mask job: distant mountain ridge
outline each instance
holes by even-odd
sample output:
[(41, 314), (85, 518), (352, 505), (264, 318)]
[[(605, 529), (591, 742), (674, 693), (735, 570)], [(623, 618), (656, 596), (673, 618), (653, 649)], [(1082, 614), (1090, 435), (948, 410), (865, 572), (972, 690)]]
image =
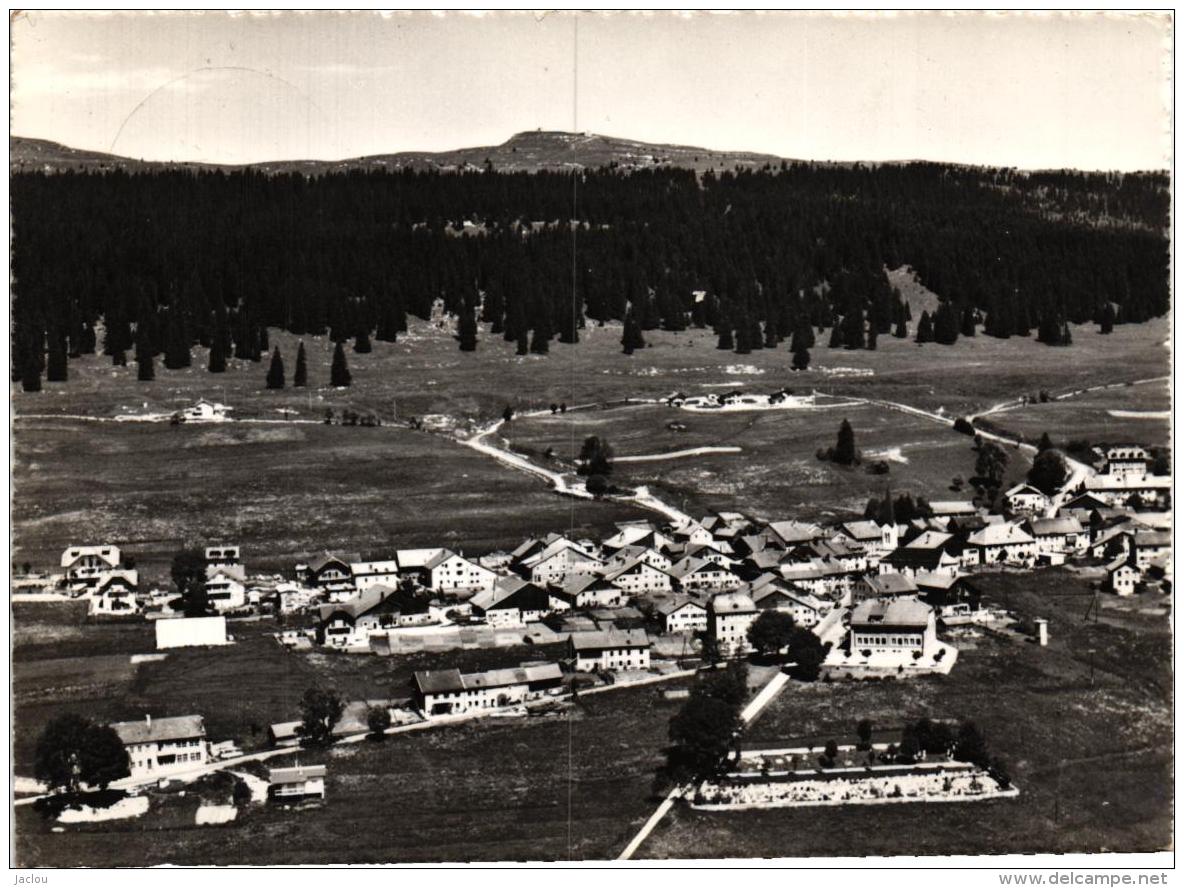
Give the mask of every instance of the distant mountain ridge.
[(309, 174), (372, 169), (436, 169), (441, 170), (482, 169), (488, 162), (497, 171), (510, 172), (596, 168), (613, 164), (626, 169), (647, 169), (669, 167), (724, 170), (740, 166), (758, 167), (782, 161), (781, 157), (753, 152), (718, 151), (699, 147), (651, 143), (597, 134), (538, 130), (517, 133), (501, 145), (476, 147), (436, 152), (409, 151), (336, 160), (280, 160), (238, 165), (187, 161), (147, 161), (87, 149), (77, 149), (47, 140), (10, 135), (10, 171), (93, 171), (114, 170), (139, 171), (173, 169), (257, 169), (269, 172), (303, 172)]

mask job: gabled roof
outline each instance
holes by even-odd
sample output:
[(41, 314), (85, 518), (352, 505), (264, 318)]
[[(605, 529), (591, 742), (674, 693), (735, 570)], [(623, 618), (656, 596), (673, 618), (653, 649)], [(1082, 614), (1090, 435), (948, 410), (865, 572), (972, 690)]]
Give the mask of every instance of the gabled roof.
[(620, 629), (612, 628), (610, 629), (572, 633), (570, 637), (573, 648), (579, 652), (585, 652), (626, 648), (649, 648), (651, 643), (644, 629)]
[(1071, 516), (1060, 516), (1053, 518), (1035, 518), (1026, 523), (1033, 536), (1038, 537), (1065, 534), (1077, 534), (1082, 533), (1084, 529), (1076, 518)]
[(414, 676), (416, 684), (421, 694), (433, 694), (453, 692), (464, 690), (465, 685), (459, 669), (451, 668), (451, 669), (420, 671), (415, 672)]
[(324, 778), (326, 774), (326, 765), (306, 765), (283, 768), (275, 768), (269, 769), (269, 783), (273, 785), (301, 784), (311, 779)]
[(932, 530), (927, 530), (908, 542), (904, 548), (915, 549), (930, 549), (943, 548), (952, 541), (953, 535), (948, 533)]
[(148, 719), (114, 723), (110, 725), (125, 746), (140, 743), (158, 742), (206, 737), (203, 717), (199, 715), (184, 716)]
[(717, 563), (703, 558), (688, 556), (672, 566), (669, 572), (673, 576), (681, 579), (696, 573), (714, 572), (728, 572), (727, 568)]
[(960, 515), (971, 515), (977, 513), (978, 509), (971, 501), (931, 501), (929, 504), (934, 516), (945, 517)]
[(1034, 542), (1034, 538), (1015, 524), (1009, 523), (1000, 523), (987, 526), (968, 536), (968, 542), (974, 545), (1008, 545)]
[(888, 553), (880, 563), (899, 568), (907, 567), (915, 569), (938, 569), (942, 564), (957, 560), (955, 556), (943, 548), (907, 547), (900, 547)]
[(689, 606), (700, 610), (706, 612), (705, 606), (700, 602), (692, 598), (683, 596), (674, 598), (663, 602), (657, 606), (656, 610), (661, 614), (665, 616), (669, 616), (678, 611)]
[(769, 523), (766, 528), (785, 544), (801, 543), (807, 542), (823, 535), (821, 529), (816, 525), (787, 520)]
[(392, 597), (396, 590), (386, 585), (376, 584), (343, 602), (318, 606), (318, 612), (322, 622), (328, 622), (338, 615), (342, 615), (353, 622), (365, 615), (380, 609), (385, 612), (397, 613), (402, 610)]
[(865, 520), (864, 521), (846, 522), (838, 526), (838, 532), (857, 541), (877, 541), (881, 539), (882, 529), (875, 521)]
[(396, 557), (400, 570), (419, 569), (425, 568), (430, 561), (442, 550), (438, 547), (431, 548), (407, 549), (397, 550)]
[(758, 608), (762, 607), (762, 603), (770, 599), (785, 599), (802, 605), (816, 611), (821, 609), (824, 605), (822, 601), (812, 594), (790, 590), (778, 585), (768, 584), (759, 590), (753, 591), (751, 597), (754, 603)]
[(919, 572), (913, 577), (913, 581), (919, 590), (931, 590), (935, 589), (942, 590), (948, 590), (966, 578), (961, 575), (952, 575), (944, 570), (939, 572)]
[(887, 600), (869, 599), (857, 605), (852, 612), (850, 625), (873, 626), (925, 627), (932, 613), (931, 607), (915, 598), (906, 598)]
[(1031, 495), (1035, 495), (1043, 498), (1048, 499), (1047, 495), (1042, 491), (1027, 482), (1020, 482), (1005, 492), (1005, 496), (1009, 497), (1022, 494)]
[(775, 568), (781, 564), (782, 559), (785, 555), (784, 550), (776, 549), (764, 549), (749, 556), (747, 561), (759, 569), (764, 570), (771, 568)]
[(877, 596), (884, 596), (915, 595), (918, 591), (917, 586), (911, 578), (899, 573), (887, 573), (883, 574), (865, 576), (864, 581)]
[(605, 579), (612, 581), (622, 576), (635, 570), (647, 569), (661, 573), (668, 573), (649, 563), (639, 556), (628, 560), (624, 565), (606, 571), (605, 575)]
[(354, 577), (396, 574), (399, 568), (397, 560), (393, 559), (351, 563), (349, 566)]
[(518, 577), (504, 577), (499, 580), (493, 589), (482, 590), (470, 599), (471, 606), (485, 612), (492, 610), (517, 608), (528, 610), (542, 610), (549, 609), (550, 597), (546, 591), (537, 585)]
[(1139, 529), (1134, 532), (1134, 543), (1136, 547), (1154, 547), (1171, 546), (1172, 540), (1172, 534), (1167, 531), (1145, 530)]
[(718, 614), (756, 612), (756, 607), (751, 597), (743, 592), (735, 591), (714, 596), (711, 600), (709, 608), (712, 612)]
[(61, 568), (66, 568), (82, 557), (90, 555), (96, 556), (113, 566), (119, 564), (120, 551), (117, 546), (109, 545), (97, 545), (93, 546), (72, 546), (63, 551), (60, 564)]
[(331, 564), (337, 563), (344, 567), (348, 573), (351, 569), (351, 561), (358, 561), (358, 555), (337, 556), (327, 551), (308, 561), (307, 566), (310, 572), (314, 574), (318, 573)]

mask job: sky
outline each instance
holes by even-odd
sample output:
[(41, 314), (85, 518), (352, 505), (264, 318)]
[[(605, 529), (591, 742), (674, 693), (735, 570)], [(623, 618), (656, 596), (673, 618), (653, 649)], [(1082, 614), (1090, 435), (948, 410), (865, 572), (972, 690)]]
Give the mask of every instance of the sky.
[(1171, 16), (1167, 14), (797, 13), (684, 14), (506, 13), (115, 13), (28, 12), (11, 22), (11, 133), (134, 157), (236, 163), (283, 159), (333, 159), (409, 150), (440, 150), (499, 144), (517, 132), (539, 128), (572, 130), (724, 150), (746, 150), (810, 160), (932, 160), (1030, 168), (1163, 169), (1171, 160)]

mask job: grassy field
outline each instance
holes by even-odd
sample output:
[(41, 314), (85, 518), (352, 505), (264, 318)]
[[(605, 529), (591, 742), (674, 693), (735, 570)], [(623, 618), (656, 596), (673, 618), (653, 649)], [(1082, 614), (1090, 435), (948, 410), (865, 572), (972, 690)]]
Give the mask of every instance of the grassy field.
[(1169, 385), (1166, 380), (1133, 386), (1123, 386), (1089, 392), (1046, 403), (1034, 403), (992, 415), (991, 420), (1009, 430), (1022, 434), (1035, 442), (1045, 430), (1058, 444), (1078, 440), (1087, 440), (1093, 443), (1118, 442), (1137, 442), (1149, 446), (1169, 446), (1171, 437), (1171, 402)]
[[(706, 454), (656, 461), (616, 463), (613, 480), (627, 484), (648, 484), (671, 501), (697, 514), (714, 509), (739, 510), (759, 519), (822, 519), (861, 513), (870, 496), (882, 497), (888, 485), (895, 496), (907, 491), (931, 500), (965, 498), (968, 494), (949, 490), (954, 476), (971, 477), (975, 458), (970, 439), (929, 420), (870, 405), (834, 406), (821, 409), (741, 412), (692, 412), (649, 404), (516, 420), (503, 428), (515, 448), (547, 464), (540, 456), (551, 447), (558, 462), (571, 461), (587, 434), (609, 439), (617, 456), (654, 454), (708, 446), (740, 446), (741, 453)], [(842, 419), (850, 420), (866, 463), (886, 459), (891, 470), (885, 475), (870, 474), (865, 467), (846, 468), (816, 459), (816, 450), (833, 445)], [(1007, 479), (1022, 478), (1031, 463), (1028, 457), (1013, 447)], [(686, 431), (669, 430), (671, 421), (686, 425)]]
[[(550, 356), (515, 356), (513, 344), (482, 331), (477, 352), (460, 353), (451, 330), (411, 318), (411, 331), (395, 343), (374, 342), (372, 354), (359, 355), (346, 348), (354, 384), (342, 390), (327, 387), (333, 346), (325, 337), (305, 339), (311, 388), (268, 391), (263, 387), (268, 364), (231, 360), (225, 374), (206, 373), (207, 351), (195, 347), (192, 368), (169, 371), (158, 363), (154, 382), (137, 383), (135, 367), (115, 368), (101, 354), (71, 360), (67, 383), (45, 383), (41, 393), (27, 394), (12, 386), (16, 415), (56, 413), (110, 416), (125, 413), (173, 411), (205, 396), (232, 405), (236, 417), (277, 418), (281, 409), (295, 410), (300, 417), (320, 419), (326, 408), (375, 410), (386, 421), (428, 415), (486, 419), (499, 415), (507, 402), (519, 408), (604, 402), (627, 397), (657, 397), (678, 390), (700, 394), (706, 386), (727, 383), (770, 392), (784, 386), (901, 400), (924, 408), (966, 413), (1043, 388), (1054, 392), (1165, 375), (1170, 371), (1167, 319), (1118, 328), (1103, 337), (1092, 324), (1074, 328), (1071, 348), (1046, 348), (1031, 337), (1000, 340), (980, 335), (948, 347), (880, 336), (877, 351), (826, 349), (828, 334), (819, 334), (809, 371), (792, 373), (788, 346), (741, 355), (718, 350), (711, 330), (647, 331), (647, 348), (629, 357), (621, 355), (621, 325), (588, 326), (576, 347), (553, 343)], [(280, 347), (290, 377), (295, 361), (296, 337), (272, 329), (271, 343)]]
[(102, 866), (172, 864), (283, 864), (598, 859), (613, 858), (653, 809), (651, 786), (665, 740), (668, 719), (678, 704), (664, 703), (652, 687), (583, 696), (569, 715), (506, 721), (493, 719), (391, 737), (382, 743), (360, 743), (321, 754), (301, 753), (302, 763), (327, 762), (327, 804), (319, 809), (291, 812), (253, 808), (234, 824), (217, 827), (177, 827), (158, 832), (148, 818), (56, 833), (28, 807), (16, 813), (16, 859), (21, 866)]
[(400, 547), (446, 545), (473, 555), (518, 543), (529, 534), (573, 527), (580, 533), (600, 535), (614, 523), (646, 514), (626, 506), (558, 498), (541, 482), (440, 437), (403, 429), (304, 425), (180, 425), (133, 423), (81, 423), (55, 419), (19, 421), (14, 446), (13, 558), (42, 566), (54, 565), (65, 546), (99, 540), (116, 542), (134, 557), (149, 579), (166, 579), (171, 555), (184, 546), (229, 541), (241, 544), (248, 568), (289, 571), (298, 560), (321, 550), (382, 554)]
[(999, 574), (980, 578), (988, 600), (1009, 607), (1023, 617), (1047, 617), (1051, 641), (1044, 649), (1012, 634), (986, 632), (971, 645), (961, 642), (959, 660), (949, 677), (914, 680), (823, 683), (790, 687), (763, 713), (745, 739), (749, 747), (788, 745), (797, 739), (828, 737), (853, 743), (856, 722), (865, 717), (881, 728), (895, 728), (920, 717), (972, 719), (982, 728), (993, 751), (1003, 756), (1021, 793), (1018, 799), (959, 805), (903, 805), (710, 814), (680, 809), (659, 827), (641, 851), (647, 858), (1043, 853), (1161, 850), (1170, 846), (1172, 823), (1172, 749), (1171, 640), (1167, 621), (1137, 614), (1104, 614), (1100, 622), (1082, 620), (1093, 594), (1087, 581), (1071, 571), (1057, 569), (1034, 574)]
[(44, 723), (59, 713), (76, 712), (103, 722), (142, 718), (146, 712), (159, 717), (197, 713), (204, 715), (209, 736), (215, 740), (235, 739), (244, 750), (265, 746), (267, 725), (298, 718), (301, 694), (312, 685), (335, 688), (346, 699), (403, 698), (409, 696), (414, 671), (450, 667), (473, 670), (515, 666), (526, 660), (559, 658), (564, 652), (564, 645), (530, 646), (420, 653), (396, 657), (289, 651), (269, 636), (276, 628), (272, 621), (231, 621), (229, 631), (237, 640), (232, 647), (172, 650), (165, 660), (131, 665), (129, 655), (155, 651), (151, 624), (87, 624), (84, 603), (63, 603), (19, 603), (15, 604), (13, 671), (15, 759), (17, 773), (31, 774), (33, 748)]

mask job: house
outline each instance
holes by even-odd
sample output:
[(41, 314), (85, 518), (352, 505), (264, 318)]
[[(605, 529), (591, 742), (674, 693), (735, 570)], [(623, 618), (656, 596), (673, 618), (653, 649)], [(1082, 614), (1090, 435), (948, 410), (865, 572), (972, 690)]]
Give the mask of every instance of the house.
[(610, 671), (648, 669), (650, 665), (650, 641), (644, 629), (620, 629), (612, 628), (605, 630), (574, 632), (569, 637), (570, 654), (575, 671)]
[(1096, 559), (1111, 559), (1121, 554), (1125, 556), (1130, 554), (1134, 547), (1134, 532), (1143, 526), (1138, 522), (1132, 521), (1125, 521), (1121, 523), (1099, 530), (1089, 544), (1089, 555)]
[(770, 523), (766, 526), (767, 536), (771, 544), (785, 549), (823, 537), (825, 533), (816, 525), (793, 521), (780, 521)]
[(330, 592), (350, 592), (354, 591), (351, 563), (361, 560), (356, 556), (337, 556), (327, 552), (309, 561), (307, 565), (297, 565), (297, 575), (306, 585)]
[(1084, 479), (1083, 491), (1112, 506), (1130, 506), (1134, 508), (1155, 510), (1164, 508), (1169, 501), (1172, 487), (1172, 479), (1168, 476), (1125, 474), (1100, 474)]
[(676, 542), (686, 545), (700, 545), (710, 543), (714, 538), (713, 533), (701, 524), (692, 520), (674, 527), (670, 531), (671, 538)]
[(501, 578), (493, 588), (480, 591), (469, 600), (473, 614), (482, 617), (491, 625), (497, 627), (522, 626), (529, 622), (538, 621), (556, 609), (552, 596), (544, 589), (536, 584), (515, 576)]
[(959, 517), (969, 517), (979, 514), (978, 508), (971, 501), (931, 501), (929, 505), (933, 516), (940, 519), (947, 519)]
[(467, 591), (479, 592), (492, 590), (500, 577), (497, 573), (447, 549), (442, 549), (424, 565), (425, 577), (424, 585), (436, 592), (446, 594)]
[(366, 645), (372, 633), (388, 631), (398, 626), (402, 609), (395, 589), (382, 586), (373, 586), (343, 602), (318, 606), (317, 643), (336, 648)]
[(325, 787), (326, 765), (306, 765), (292, 767), (268, 769), (268, 800), (281, 803), (298, 802), (314, 799), (323, 800), (325, 796)]
[(1074, 516), (1059, 516), (1054, 518), (1033, 518), (1024, 523), (1024, 529), (1036, 540), (1036, 552), (1038, 556), (1064, 555), (1068, 556), (1081, 554), (1086, 550), (1089, 540), (1088, 533)]
[(792, 547), (784, 560), (787, 563), (807, 563), (815, 559), (821, 559), (847, 572), (861, 572), (867, 569), (868, 563), (867, 554), (863, 548), (842, 537), (828, 539), (818, 539)]
[(1134, 594), (1137, 584), (1141, 577), (1140, 571), (1133, 566), (1126, 557), (1118, 557), (1106, 566), (1107, 576), (1107, 588), (1117, 595), (1125, 597)]
[(1133, 542), (1135, 558), (1135, 567), (1140, 571), (1145, 571), (1150, 566), (1151, 562), (1165, 556), (1170, 556), (1171, 551), (1172, 537), (1170, 531), (1161, 531), (1136, 529), (1133, 535)]
[(630, 596), (670, 592), (672, 587), (672, 575), (654, 566), (640, 556), (623, 565), (606, 571), (605, 579), (621, 588)]
[(196, 769), (208, 761), (208, 744), (203, 718), (195, 715), (153, 719), (151, 715), (146, 715), (144, 720), (114, 723), (110, 726), (118, 736), (128, 755), (130, 775), (133, 779), (166, 777), (172, 774)]
[(748, 592), (754, 604), (759, 611), (774, 610), (790, 614), (796, 624), (807, 628), (816, 625), (831, 609), (832, 605), (810, 594), (796, 590), (771, 575), (768, 582), (763, 583), (758, 587), (755, 582)]
[(537, 699), (562, 686), (562, 673), (558, 663), (539, 663), (475, 673), (463, 674), (457, 669), (436, 670), (415, 672), (415, 703), (425, 716), (455, 715), (486, 711), (513, 705), (519, 705), (531, 699)]
[(961, 567), (960, 544), (952, 534), (927, 530), (912, 539), (909, 543), (890, 552), (881, 558), (879, 568), (881, 573), (901, 573), (911, 576), (919, 572), (945, 572), (955, 575)]
[(1008, 521), (989, 525), (969, 535), (967, 539), (967, 546), (978, 550), (980, 563), (985, 566), (1000, 563), (1031, 565), (1036, 557), (1036, 540), (1017, 524)]
[(157, 650), (162, 650), (183, 647), (214, 646), (228, 644), (225, 616), (191, 618), (167, 618), (155, 620), (154, 624)]
[(1147, 475), (1151, 456), (1143, 445), (1126, 443), (1100, 446), (1094, 449), (1095, 453), (1103, 459), (1103, 465), (1100, 474), (1116, 478), (1134, 477), (1142, 478)]
[(72, 546), (63, 551), (60, 561), (60, 566), (64, 572), (66, 583), (72, 592), (77, 594), (94, 588), (103, 574), (119, 567), (122, 562), (121, 550), (116, 546), (106, 545), (104, 546)]
[(668, 536), (657, 529), (648, 521), (617, 523), (618, 532), (603, 541), (602, 546), (606, 552), (611, 553), (627, 546), (639, 546), (661, 550), (673, 545), (673, 540)]
[(130, 615), (138, 613), (141, 608), (136, 596), (138, 577), (136, 570), (117, 570), (106, 573), (91, 594), (89, 605), (89, 613), (93, 615)]
[(562, 583), (569, 575), (582, 574), (587, 575), (602, 568), (605, 564), (600, 558), (586, 551), (577, 544), (565, 538), (561, 537), (519, 564), (516, 570), (536, 584), (545, 585), (552, 583)]
[(738, 587), (742, 581), (726, 567), (716, 562), (693, 556), (688, 556), (671, 566), (670, 575), (677, 580), (681, 589), (686, 592), (712, 590), (721, 590)]
[(844, 595), (851, 588), (852, 575), (838, 567), (817, 559), (808, 564), (781, 565), (779, 571), (781, 578), (791, 584), (819, 597), (832, 597)]
[(877, 600), (895, 598), (903, 596), (917, 596), (918, 588), (912, 578), (912, 574), (888, 572), (883, 572), (878, 575), (868, 575), (861, 578), (857, 581), (853, 590), (852, 602), (856, 604), (869, 599)]
[[(848, 540), (853, 544), (861, 547), (870, 561), (876, 562), (885, 554), (898, 546), (895, 525), (886, 525), (882, 527), (875, 521), (865, 520), (839, 524), (835, 530), (835, 536)], [(889, 528), (892, 532), (888, 533)]]
[(1019, 483), (1004, 493), (1004, 499), (1008, 510), (1013, 514), (1035, 515), (1044, 513), (1050, 505), (1050, 498), (1044, 493), (1029, 483)]
[(946, 573), (917, 573), (913, 579), (921, 599), (939, 611), (948, 606), (966, 604), (970, 610), (977, 610), (981, 599), (981, 594), (964, 575), (952, 576)]
[(242, 583), (246, 580), (245, 566), (241, 559), (240, 547), (236, 545), (218, 545), (205, 547), (205, 567), (207, 579), (220, 572)]
[[(667, 554), (656, 549), (639, 546), (626, 546), (616, 551), (609, 560), (604, 563), (603, 572), (609, 572), (629, 564), (636, 560), (640, 560), (661, 571), (668, 573), (673, 562)], [(673, 549), (685, 548), (677, 545)]]
[(662, 619), (664, 633), (692, 633), (706, 630), (708, 622), (707, 609), (694, 598), (680, 596), (659, 604), (656, 610)]
[(736, 591), (713, 596), (708, 606), (708, 631), (715, 642), (719, 653), (726, 657), (735, 656), (747, 652), (750, 647), (747, 636), (748, 628), (755, 620), (759, 612), (751, 597), (744, 593)]
[(384, 586), (390, 588), (398, 587), (400, 580), (399, 564), (395, 558), (385, 560), (353, 562), (349, 566), (353, 581), (354, 588), (359, 592), (364, 592), (374, 586)]
[(247, 604), (247, 597), (245, 585), (233, 576), (218, 570), (206, 580), (204, 586), (210, 606), (216, 613), (224, 613), (245, 608)]
[(619, 607), (625, 604), (628, 594), (619, 586), (598, 574), (580, 574), (571, 575), (561, 584), (551, 584), (548, 591), (551, 597), (561, 600), (569, 609), (583, 609), (595, 607)]
[(888, 652), (919, 653), (923, 656), (931, 652), (936, 642), (936, 622), (934, 609), (916, 598), (905, 597), (888, 600), (866, 600), (857, 605), (852, 611), (850, 623), (850, 651), (855, 652), (868, 651), (874, 653)]

